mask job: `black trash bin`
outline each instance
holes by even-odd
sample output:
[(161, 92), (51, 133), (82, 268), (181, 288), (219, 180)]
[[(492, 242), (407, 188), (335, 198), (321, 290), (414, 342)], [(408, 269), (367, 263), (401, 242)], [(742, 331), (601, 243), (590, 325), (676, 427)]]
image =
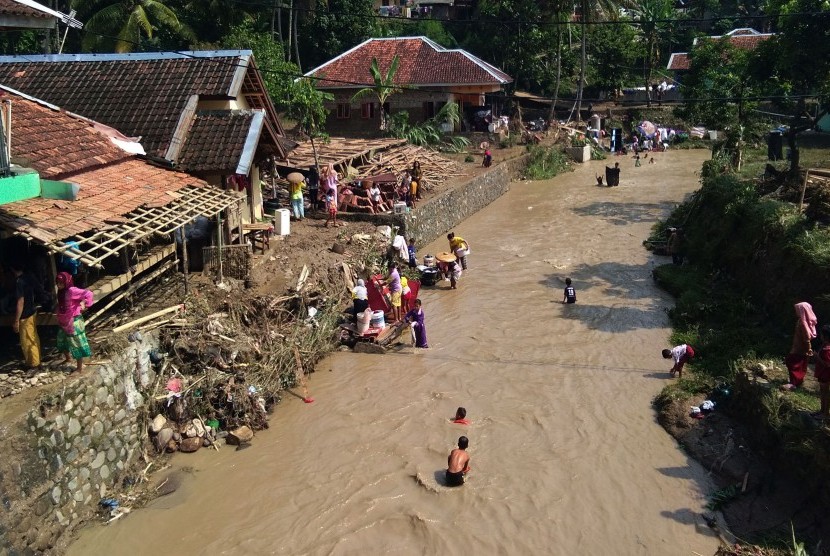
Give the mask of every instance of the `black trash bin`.
[(783, 159), (783, 136), (780, 130), (772, 130), (768, 136), (768, 159), (774, 161)]
[(433, 267), (429, 267), (422, 270), (421, 275), (421, 286), (435, 286), (439, 279), (439, 272), (437, 268)]

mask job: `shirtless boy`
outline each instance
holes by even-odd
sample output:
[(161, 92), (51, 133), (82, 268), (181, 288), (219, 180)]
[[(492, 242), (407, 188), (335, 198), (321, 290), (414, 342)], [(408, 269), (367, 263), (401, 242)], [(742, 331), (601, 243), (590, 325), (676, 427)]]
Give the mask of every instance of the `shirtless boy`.
[(458, 448), (452, 450), (448, 458), (448, 467), (446, 473), (446, 484), (451, 487), (456, 486), (460, 486), (464, 484), (464, 475), (470, 470), (469, 463), (469, 456), (465, 449), (468, 447), (468, 440), (466, 436), (461, 436), (458, 440)]

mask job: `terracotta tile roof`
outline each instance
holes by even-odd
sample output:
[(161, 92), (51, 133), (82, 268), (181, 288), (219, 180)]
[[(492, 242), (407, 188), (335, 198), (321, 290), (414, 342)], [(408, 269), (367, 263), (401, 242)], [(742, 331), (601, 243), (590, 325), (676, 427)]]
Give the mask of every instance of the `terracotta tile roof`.
[(174, 202), (174, 197), (169, 194), (190, 185), (207, 186), (205, 182), (186, 174), (157, 167), (136, 159), (130, 159), (112, 165), (75, 175), (69, 181), (79, 184), (81, 188), (77, 201), (65, 201), (37, 198), (1, 205), (0, 211), (26, 220), (28, 224), (50, 233), (57, 239), (69, 238), (91, 230), (103, 228), (109, 223), (122, 220), (121, 216), (130, 212), (141, 206), (159, 206)]
[(188, 186), (207, 187), (207, 183), (195, 177), (149, 164), (123, 151), (114, 145), (107, 136), (97, 131), (91, 122), (46, 104), (5, 91), (1, 99), (12, 99), (12, 161), (38, 170), (42, 178), (67, 181), (81, 185), (77, 201), (65, 201), (37, 198), (0, 205), (0, 217), (5, 223), (16, 222), (22, 226), (34, 227), (53, 239), (63, 239), (106, 226), (107, 222), (123, 220), (122, 216), (141, 206), (162, 206), (175, 200), (171, 193)]
[[(755, 49), (760, 43), (774, 36), (772, 33), (762, 33), (750, 28), (737, 28), (723, 35), (711, 36), (695, 38), (693, 42), (693, 46), (697, 45), (700, 40), (719, 40), (725, 38), (734, 46), (737, 48), (749, 50)], [(670, 58), (667, 69), (672, 70), (688, 70), (691, 66), (691, 62), (689, 53), (673, 53)]]
[(202, 172), (219, 169), (229, 174), (236, 173), (248, 174), (239, 165), (250, 165), (253, 161), (253, 155), (262, 130), (264, 112), (257, 110), (236, 110), (232, 111), (207, 111), (197, 113), (178, 158), (178, 168), (187, 172)]
[(307, 76), (326, 77), (316, 82), (319, 88), (355, 88), (373, 84), (369, 70), (373, 58), (377, 59), (381, 70), (385, 72), (396, 54), (400, 59), (400, 65), (393, 81), (400, 85), (427, 85), (442, 86), (484, 84), (500, 85), (512, 82), (512, 78), (497, 68), (464, 50), (444, 48), (426, 37), (404, 37), (384, 39), (370, 39), (306, 74)]
[(192, 56), (148, 53), (113, 55), (59, 55), (18, 57), (12, 56), (0, 57), (0, 83), (115, 128), (129, 136), (140, 136), (142, 144), (148, 153), (164, 157), (180, 118), (191, 95), (224, 98), (235, 97), (246, 68), (241, 58), (246, 51), (223, 51), (213, 56), (197, 53)]
[(55, 107), (44, 103), (39, 103), (3, 90), (0, 93), (0, 100), (12, 100), (12, 161), (21, 166), (36, 169), (42, 178), (58, 180), (67, 175), (77, 172), (128, 159), (133, 156), (114, 145), (109, 138), (95, 130), (91, 122), (71, 116)]
[(667, 67), (668, 70), (686, 70), (690, 69), (690, 58), (689, 53), (672, 53), (669, 61)]
[(54, 16), (46, 12), (19, 3), (14, 0), (0, 0), (0, 14), (4, 15), (32, 17), (47, 19), (53, 19)]

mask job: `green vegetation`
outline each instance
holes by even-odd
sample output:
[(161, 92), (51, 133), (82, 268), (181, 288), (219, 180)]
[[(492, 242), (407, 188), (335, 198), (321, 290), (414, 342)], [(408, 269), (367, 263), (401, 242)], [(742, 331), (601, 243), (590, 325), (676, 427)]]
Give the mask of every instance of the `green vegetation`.
[(566, 171), (572, 171), (573, 169), (568, 157), (558, 147), (548, 147), (537, 145), (528, 146), (528, 162), (525, 171), (525, 176), (531, 180), (541, 180), (550, 179)]
[(447, 136), (442, 129), (443, 124), (453, 128), (460, 123), (460, 114), (456, 103), (446, 103), (433, 118), (419, 124), (409, 124), (409, 112), (403, 111), (395, 113), (390, 119), (389, 131), (392, 136), (405, 139), (410, 143), (415, 145), (440, 147), (451, 152), (461, 152), (469, 146), (469, 141), (466, 137), (458, 136)]
[[(822, 321), (830, 312), (830, 230), (821, 213), (809, 209), (822, 199), (815, 189), (807, 193), (808, 210), (801, 212), (796, 204), (801, 192), (801, 179), (788, 179), (786, 171), (769, 183), (755, 180), (766, 164), (766, 149), (756, 147), (746, 151), (747, 160), (741, 173), (735, 173), (731, 154), (717, 150), (702, 167), (702, 188), (674, 210), (667, 220), (656, 225), (646, 245), (658, 248), (664, 243), (668, 226), (684, 229), (683, 249), (687, 263), (682, 266), (666, 265), (655, 268), (654, 277), (659, 285), (676, 297), (675, 307), (668, 312), (673, 325), (672, 344), (687, 343), (695, 347), (696, 356), (680, 380), (672, 381), (655, 399), (655, 407), (663, 413), (695, 396), (715, 398), (722, 387), (731, 390), (729, 401), (721, 409), (743, 425), (753, 443), (752, 450), (777, 472), (785, 468), (808, 489), (820, 488), (820, 478), (830, 471), (830, 427), (808, 416), (819, 408), (817, 388), (810, 377), (801, 389), (783, 394), (777, 387), (789, 380), (782, 360), (791, 346), (794, 302), (809, 300)], [(772, 531), (767, 544), (782, 553), (803, 553), (804, 546), (780, 528)], [(738, 493), (729, 486), (711, 494), (708, 508), (714, 510), (729, 504)], [(822, 160), (830, 156), (825, 149), (804, 150), (804, 160)], [(816, 504), (828, 504), (827, 498), (818, 497)], [(813, 143), (825, 147), (819, 139)]]

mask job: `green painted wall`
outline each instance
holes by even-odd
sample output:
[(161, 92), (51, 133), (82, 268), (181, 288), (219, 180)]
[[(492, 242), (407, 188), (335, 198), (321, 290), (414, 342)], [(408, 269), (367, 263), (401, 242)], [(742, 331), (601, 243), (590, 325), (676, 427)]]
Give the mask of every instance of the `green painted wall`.
[(51, 199), (64, 200), (73, 201), (77, 199), (77, 195), (80, 189), (79, 185), (74, 183), (48, 180), (40, 180), (41, 186), (41, 191), (40, 195), (44, 198)]
[(41, 193), (41, 188), (39, 175), (32, 170), (30, 173), (21, 174), (5, 178), (0, 178), (0, 205), (22, 200), (39, 197)]

